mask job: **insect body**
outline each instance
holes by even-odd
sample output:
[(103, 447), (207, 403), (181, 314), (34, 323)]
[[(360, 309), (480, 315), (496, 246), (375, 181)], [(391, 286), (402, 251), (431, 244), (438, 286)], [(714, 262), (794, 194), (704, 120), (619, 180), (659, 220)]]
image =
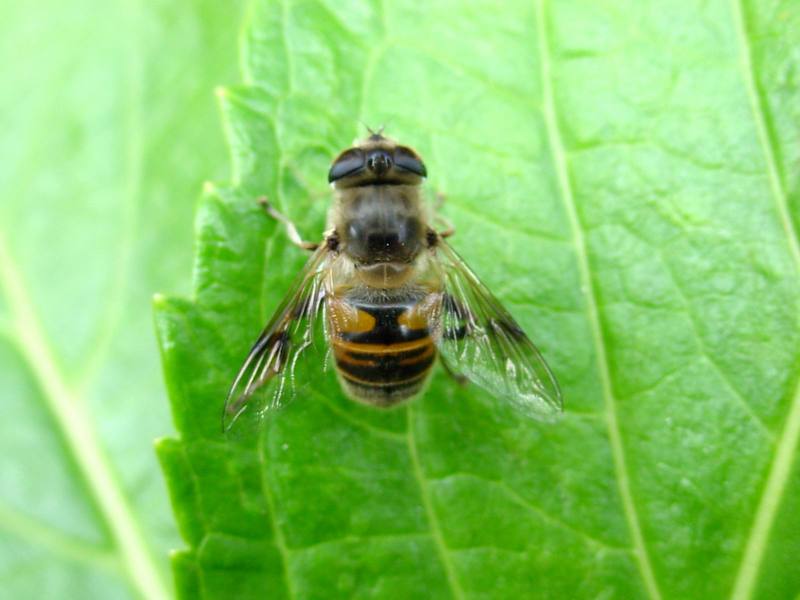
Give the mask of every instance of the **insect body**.
[(288, 295), (251, 350), (228, 394), (224, 420), (227, 429), (245, 412), (258, 419), (291, 397), (295, 362), (314, 341), (315, 330), (321, 327), (331, 348), (343, 390), (355, 400), (382, 407), (392, 406), (421, 392), (438, 356), (449, 373), (477, 384), (496, 398), (512, 403), (527, 414), (544, 419), (560, 412), (562, 403), (558, 385), (542, 357), (520, 327), (445, 241), (452, 231), (436, 232), (420, 198), (420, 185), (426, 176), (424, 163), (414, 151), (375, 132), (365, 140), (338, 155), (328, 174), (336, 195), (322, 244), (303, 242), (291, 222), (267, 205), (268, 213), (286, 224), (290, 238), (298, 245), (314, 252)]
[(430, 298), (425, 292), (407, 292), (388, 295), (378, 300), (358, 295), (345, 296), (342, 300), (334, 299), (329, 304), (329, 317), (332, 331), (331, 340), (337, 367), (342, 383), (350, 395), (363, 401), (381, 406), (390, 406), (414, 395), (420, 391), (432, 367), (436, 354), (428, 317)]

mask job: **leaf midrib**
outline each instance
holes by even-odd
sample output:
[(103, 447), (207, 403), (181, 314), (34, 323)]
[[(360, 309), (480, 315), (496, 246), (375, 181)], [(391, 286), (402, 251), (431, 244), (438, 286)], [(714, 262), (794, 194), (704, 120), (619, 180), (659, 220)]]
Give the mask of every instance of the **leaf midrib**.
[(19, 271), (7, 248), (4, 236), (0, 232), (0, 289), (4, 292), (12, 318), (13, 328), (19, 349), (39, 387), (50, 411), (63, 434), (66, 443), (115, 541), (130, 582), (147, 599), (166, 600), (171, 597), (158, 570), (155, 559), (146, 545), (138, 524), (97, 437), (85, 406), (69, 387), (53, 355), (41, 325), (32, 308), (33, 304)]
[(570, 180), (565, 152), (559, 127), (552, 84), (549, 43), (545, 14), (544, 0), (535, 0), (538, 61), (540, 66), (542, 86), (542, 111), (547, 133), (549, 149), (555, 167), (561, 198), (567, 214), (574, 242), (582, 287), (587, 290), (586, 305), (593, 343), (596, 350), (597, 364), (605, 406), (606, 421), (613, 458), (615, 475), (626, 519), (632, 538), (634, 553), (639, 571), (650, 598), (660, 599), (661, 595), (647, 551), (630, 485), (621, 433), (616, 414), (616, 404), (606, 352), (606, 344), (600, 323), (597, 296), (591, 273), (589, 260)]

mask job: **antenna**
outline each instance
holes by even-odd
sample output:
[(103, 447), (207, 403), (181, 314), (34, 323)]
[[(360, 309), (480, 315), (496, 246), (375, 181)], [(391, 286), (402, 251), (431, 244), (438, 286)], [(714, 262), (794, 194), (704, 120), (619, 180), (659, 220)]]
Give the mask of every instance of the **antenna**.
[(368, 131), (370, 135), (370, 139), (377, 140), (383, 138), (383, 132), (385, 128), (385, 125), (381, 125), (377, 130), (377, 131), (372, 128), (363, 121), (359, 121), (362, 125)]

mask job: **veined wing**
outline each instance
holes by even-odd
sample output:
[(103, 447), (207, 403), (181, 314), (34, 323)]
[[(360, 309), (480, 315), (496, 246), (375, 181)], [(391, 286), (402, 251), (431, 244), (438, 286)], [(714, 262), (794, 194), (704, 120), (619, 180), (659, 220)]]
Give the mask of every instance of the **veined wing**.
[(442, 299), (434, 327), (436, 343), (445, 365), (453, 372), (464, 376), (497, 398), (509, 402), (526, 414), (539, 419), (552, 419), (562, 411), (563, 402), (557, 381), (538, 350), (514, 319), (450, 246), (443, 239), (436, 246), (432, 266), (443, 287)]
[(226, 400), (223, 418), (223, 427), (226, 432), (246, 413), (248, 420), (259, 421), (271, 410), (279, 407), (295, 395), (294, 368), (299, 357), (314, 341), (317, 328), (324, 323), (325, 297), (328, 287), (326, 278), (334, 258), (326, 244), (322, 244), (309, 259), (285, 298), (249, 352), (231, 387)]

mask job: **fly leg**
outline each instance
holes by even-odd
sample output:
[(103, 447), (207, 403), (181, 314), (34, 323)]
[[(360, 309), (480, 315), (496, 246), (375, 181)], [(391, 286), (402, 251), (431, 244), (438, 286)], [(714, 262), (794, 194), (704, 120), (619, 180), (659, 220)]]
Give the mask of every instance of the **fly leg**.
[(271, 205), (266, 197), (262, 196), (257, 200), (259, 204), (263, 209), (267, 215), (281, 223), (285, 226), (287, 234), (291, 242), (303, 250), (314, 251), (319, 247), (319, 243), (304, 241), (300, 235), (294, 223), (287, 217), (278, 211)]
[(443, 217), (437, 216), (436, 220), (445, 227), (444, 229), (438, 232), (439, 237), (444, 239), (451, 236), (455, 234), (455, 228), (451, 222)]

